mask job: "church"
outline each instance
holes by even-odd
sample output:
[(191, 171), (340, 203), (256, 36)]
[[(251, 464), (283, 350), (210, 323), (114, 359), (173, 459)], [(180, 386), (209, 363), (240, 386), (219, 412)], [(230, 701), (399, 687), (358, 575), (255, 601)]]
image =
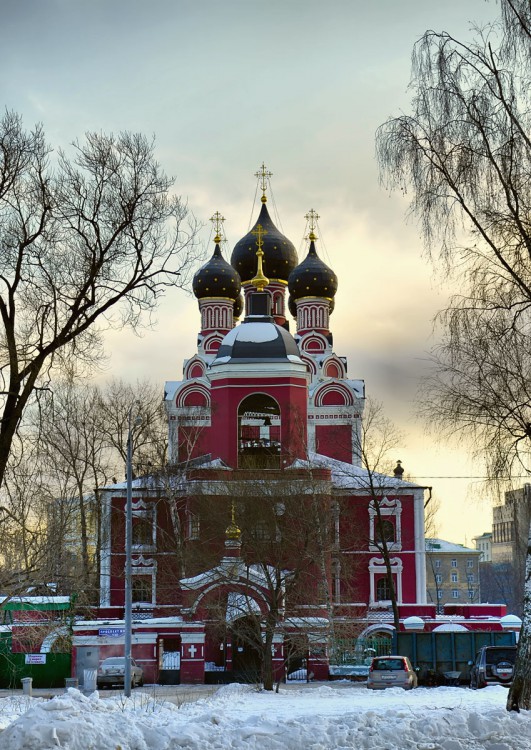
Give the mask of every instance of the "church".
[[(400, 461), (390, 477), (371, 470), (364, 456), (363, 418), (365, 402), (365, 382), (349, 377), (346, 359), (335, 352), (331, 323), (338, 286), (337, 274), (319, 257), (316, 211), (308, 211), (305, 257), (300, 261), (293, 243), (278, 230), (269, 213), (267, 195), (270, 174), (263, 165), (257, 175), (262, 194), (260, 210), (252, 229), (235, 244), (228, 262), (222, 255), (222, 216), (214, 214), (214, 254), (195, 274), (192, 288), (199, 307), (197, 345), (184, 362), (182, 379), (165, 382), (164, 401), (168, 422), (169, 467), (132, 482), (131, 584), (133, 657), (143, 666), (146, 681), (187, 683), (252, 678), (268, 665), (275, 678), (303, 665), (318, 679), (327, 679), (345, 658), (403, 628), (431, 629), (454, 618), (499, 629), (502, 607), (490, 605), (447, 606), (443, 614), (427, 601), (424, 517), (427, 489), (404, 479)], [(100, 567), (100, 605), (93, 619), (74, 624), (74, 669), (80, 674), (108, 656), (123, 654), (124, 642), (126, 482), (106, 488), (102, 493), (103, 545)]]

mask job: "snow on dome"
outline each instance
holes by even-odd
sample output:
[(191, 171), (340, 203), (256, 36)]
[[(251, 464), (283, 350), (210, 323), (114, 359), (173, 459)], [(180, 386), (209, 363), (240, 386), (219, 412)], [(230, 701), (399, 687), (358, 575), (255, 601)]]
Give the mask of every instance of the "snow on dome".
[(517, 616), (512, 614), (508, 614), (500, 619), (501, 626), (505, 629), (520, 629), (522, 625), (522, 620)]
[(243, 342), (259, 343), (276, 340), (277, 333), (275, 324), (267, 322), (247, 322), (233, 329), (226, 335), (223, 344), (231, 345), (237, 339)]
[(425, 626), (425, 622), (420, 617), (416, 616), (410, 616), (412, 617), (405, 618), (403, 622), (404, 627), (407, 631), (416, 630), (422, 630)]
[(457, 623), (449, 622), (440, 625), (435, 628), (432, 632), (463, 632), (468, 630), (467, 628)]
[(221, 342), (216, 358), (212, 362), (211, 367), (232, 362), (266, 362), (277, 361), (292, 362), (302, 366), (297, 345), (293, 337), (287, 330), (268, 319), (260, 321), (245, 321), (228, 332)]

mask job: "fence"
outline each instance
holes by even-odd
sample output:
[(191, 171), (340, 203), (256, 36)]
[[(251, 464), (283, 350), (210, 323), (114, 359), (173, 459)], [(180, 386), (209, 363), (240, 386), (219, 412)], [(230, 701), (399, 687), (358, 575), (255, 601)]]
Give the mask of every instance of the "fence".
[(71, 676), (71, 655), (63, 653), (45, 653), (45, 664), (26, 664), (26, 653), (8, 653), (2, 652), (0, 656), (0, 688), (21, 689), (21, 679), (25, 677), (33, 677), (33, 688), (41, 688), (64, 687), (66, 678)]

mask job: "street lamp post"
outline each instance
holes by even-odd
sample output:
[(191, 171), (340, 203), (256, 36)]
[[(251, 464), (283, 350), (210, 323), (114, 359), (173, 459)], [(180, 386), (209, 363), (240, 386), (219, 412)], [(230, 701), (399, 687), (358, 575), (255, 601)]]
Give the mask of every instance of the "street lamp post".
[[(132, 427), (131, 423), (132, 407), (128, 415), (128, 431), (126, 461), (126, 519), (125, 550), (126, 554), (125, 579), (124, 648), (125, 663), (124, 682), (124, 693), (127, 698), (131, 696), (131, 670), (132, 648)], [(140, 424), (141, 419), (138, 415), (135, 420), (134, 425)]]

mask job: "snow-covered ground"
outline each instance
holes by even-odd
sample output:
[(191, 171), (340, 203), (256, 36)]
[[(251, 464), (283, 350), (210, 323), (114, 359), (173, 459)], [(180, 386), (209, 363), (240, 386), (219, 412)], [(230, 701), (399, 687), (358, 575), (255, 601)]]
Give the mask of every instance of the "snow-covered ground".
[(504, 709), (508, 690), (498, 686), (478, 691), (453, 687), (421, 688), (407, 693), (397, 688), (374, 693), (363, 685), (336, 685), (282, 688), (280, 694), (259, 692), (251, 686), (225, 685), (214, 695), (178, 706), (136, 690), (128, 701), (121, 695), (100, 699), (97, 692), (87, 698), (75, 689), (50, 700), (15, 697), (0, 699), (0, 749), (5, 750), (44, 750), (60, 748), (71, 750), (166, 750), (181, 748), (189, 750), (245, 749), (274, 750), (454, 750), (531, 750), (531, 712), (509, 713)]

